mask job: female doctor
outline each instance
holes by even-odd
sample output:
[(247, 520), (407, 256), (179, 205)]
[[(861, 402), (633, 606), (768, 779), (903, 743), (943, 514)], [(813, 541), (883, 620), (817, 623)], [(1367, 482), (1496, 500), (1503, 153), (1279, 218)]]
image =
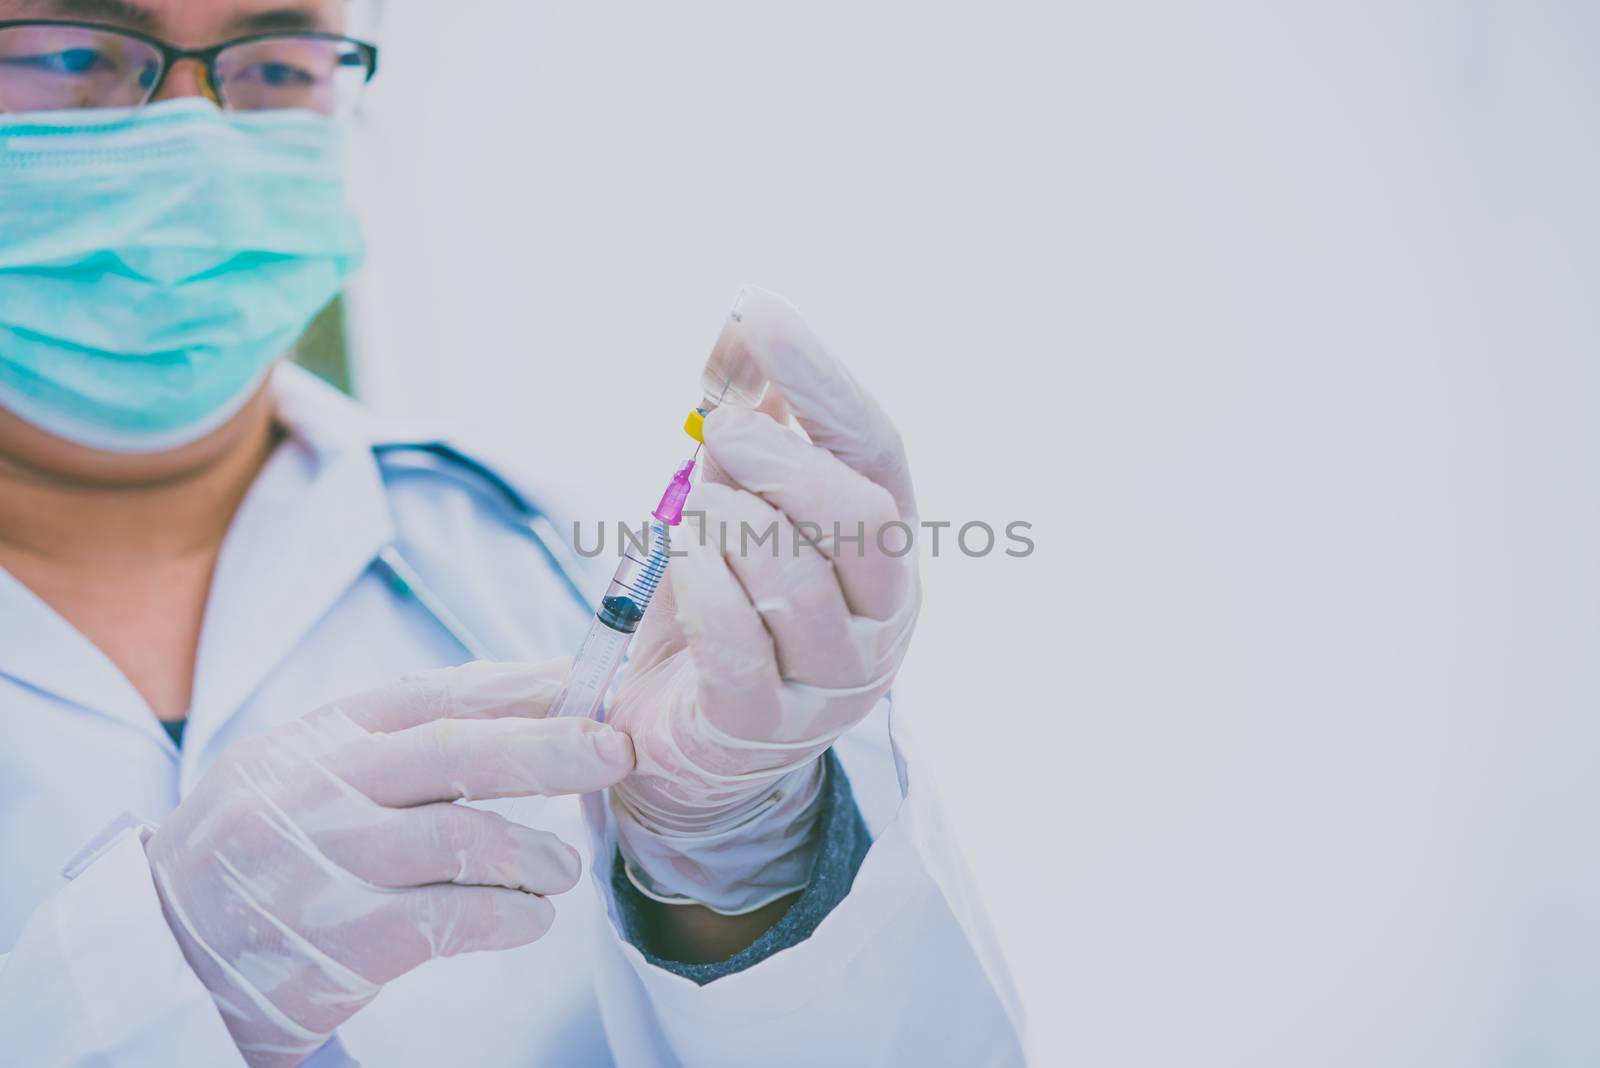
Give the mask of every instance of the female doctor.
[(778, 525), (780, 551), (725, 549), (714, 534), (688, 539), (603, 724), (545, 717), (586, 618), (520, 484), (502, 468), (438, 443), (397, 442), (355, 405), (279, 360), (359, 262), (359, 244), (341, 180), (339, 121), (377, 70), (377, 49), (344, 36), (342, 0), (0, 0), (0, 1062), (22, 1065), (1006, 1064), (1021, 1061), (1018, 1018), (1003, 969), (907, 749), (890, 732), (888, 695), (921, 601), (914, 559), (878, 531), (917, 519), (908, 471), (895, 428), (782, 300), (747, 290), (721, 341), (760, 363), (788, 408), (716, 411), (704, 429), (714, 476), (695, 490), (707, 531)]

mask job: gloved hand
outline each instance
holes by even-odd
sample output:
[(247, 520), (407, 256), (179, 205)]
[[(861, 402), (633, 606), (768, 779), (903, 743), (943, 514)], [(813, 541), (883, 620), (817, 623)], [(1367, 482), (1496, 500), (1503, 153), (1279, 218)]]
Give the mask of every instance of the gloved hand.
[(562, 685), (566, 662), (536, 666), (477, 664), (414, 676), (333, 704), (231, 748), (148, 843), (147, 852), (165, 914), (189, 963), (212, 994), (245, 1059), (254, 1066), (297, 1064), (392, 980), (433, 958), (524, 945), (542, 937), (554, 919), (547, 896), (571, 890), (579, 879), (579, 855), (554, 836), (451, 801), (595, 791), (618, 781), (634, 764), (628, 737), (592, 721), (539, 719)]
[[(638, 769), (610, 793), (628, 876), (645, 894), (667, 903), (698, 903), (728, 915), (751, 912), (807, 884), (822, 781), (819, 757), (886, 694), (905, 655), (922, 598), (912, 539), (918, 523), (909, 471), (899, 435), (881, 409), (822, 345), (793, 308), (772, 294), (747, 288), (720, 344), (746, 347), (782, 398), (763, 413), (724, 407), (712, 413), (703, 428), (712, 470), (688, 504), (706, 515), (705, 537), (685, 526), (673, 538), (670, 590), (647, 619), (607, 720), (634, 738)], [(788, 429), (785, 403), (809, 439)], [(777, 539), (756, 543), (771, 527)]]

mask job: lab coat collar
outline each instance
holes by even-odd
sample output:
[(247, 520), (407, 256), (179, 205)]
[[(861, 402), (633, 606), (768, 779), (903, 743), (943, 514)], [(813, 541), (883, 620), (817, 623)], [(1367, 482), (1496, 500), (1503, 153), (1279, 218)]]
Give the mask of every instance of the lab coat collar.
[[(270, 386), (279, 423), (286, 435), (250, 489), (226, 537), (212, 583), (202, 631), (185, 753), (198, 753), (296, 645), (366, 571), (379, 551), (394, 539), (393, 519), (371, 445), (384, 437), (374, 416), (303, 370), (286, 364), (276, 371)], [(120, 720), (170, 750), (171, 744), (138, 691), (99, 649), (14, 577), (0, 569), (0, 674), (86, 710)]]
[(7, 571), (0, 569), (0, 675), (79, 707), (108, 714), (136, 725), (159, 744), (171, 745), (143, 698), (120, 670), (93, 643)]
[(276, 371), (271, 385), (278, 421), (287, 435), (250, 490), (224, 543), (212, 585), (199, 647), (194, 696), (184, 751), (196, 755), (291, 651), (369, 568), (379, 551), (395, 539), (394, 522), (372, 446), (381, 435), (376, 420), (367, 411), (300, 368), (285, 364)]

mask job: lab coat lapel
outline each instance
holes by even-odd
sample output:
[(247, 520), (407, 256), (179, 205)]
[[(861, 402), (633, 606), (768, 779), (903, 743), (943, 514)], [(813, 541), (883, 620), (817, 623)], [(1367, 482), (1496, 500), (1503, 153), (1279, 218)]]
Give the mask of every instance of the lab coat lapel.
[(170, 746), (151, 709), (128, 679), (93, 643), (4, 569), (0, 569), (0, 674), (97, 714), (120, 720)]
[(295, 367), (280, 368), (274, 383), (279, 418), (291, 437), (278, 448), (246, 498), (223, 547), (212, 586), (201, 640), (186, 752), (198, 753), (350, 588), (366, 573), (377, 553), (394, 538), (394, 528), (381, 474), (371, 450), (371, 418), (361, 409)]

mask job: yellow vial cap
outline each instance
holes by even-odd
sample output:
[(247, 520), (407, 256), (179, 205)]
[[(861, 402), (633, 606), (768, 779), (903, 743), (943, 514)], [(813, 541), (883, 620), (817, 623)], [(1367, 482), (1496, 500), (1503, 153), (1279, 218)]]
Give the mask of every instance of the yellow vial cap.
[(706, 416), (702, 410), (696, 409), (689, 414), (684, 428), (686, 433), (699, 444), (704, 444), (704, 423)]

